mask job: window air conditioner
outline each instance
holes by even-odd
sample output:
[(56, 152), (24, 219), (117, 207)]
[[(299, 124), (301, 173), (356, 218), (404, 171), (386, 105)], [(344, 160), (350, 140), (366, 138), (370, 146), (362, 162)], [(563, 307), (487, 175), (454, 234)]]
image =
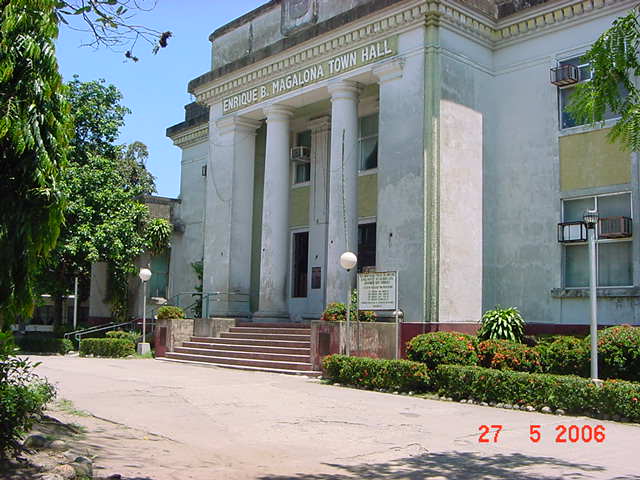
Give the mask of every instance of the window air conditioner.
[(632, 222), (631, 218), (619, 216), (620, 217), (607, 217), (599, 219), (599, 238), (624, 238), (632, 236)]
[(585, 223), (581, 221), (575, 222), (566, 222), (558, 224), (558, 242), (562, 243), (583, 242), (587, 242), (587, 229)]
[(290, 153), (290, 158), (291, 162), (295, 162), (310, 163), (310, 148), (303, 146), (296, 146), (291, 148)]
[(569, 64), (565, 64), (551, 69), (550, 74), (550, 79), (551, 83), (555, 85), (560, 87), (574, 84), (579, 82), (579, 69), (575, 65)]

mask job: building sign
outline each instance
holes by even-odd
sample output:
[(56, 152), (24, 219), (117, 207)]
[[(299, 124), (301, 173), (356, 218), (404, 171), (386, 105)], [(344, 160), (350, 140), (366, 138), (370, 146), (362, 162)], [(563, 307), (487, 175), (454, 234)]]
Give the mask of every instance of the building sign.
[(397, 272), (374, 272), (372, 273), (362, 273), (358, 274), (358, 310), (397, 310)]
[(291, 74), (277, 78), (258, 86), (223, 99), (223, 113), (225, 114), (278, 96), (330, 78), (337, 75), (397, 54), (397, 35), (333, 57), (321, 63), (315, 64)]

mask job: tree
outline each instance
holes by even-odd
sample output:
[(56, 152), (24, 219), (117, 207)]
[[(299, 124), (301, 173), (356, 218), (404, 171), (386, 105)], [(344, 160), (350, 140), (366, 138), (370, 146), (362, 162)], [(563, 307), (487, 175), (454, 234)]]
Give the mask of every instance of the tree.
[(93, 262), (107, 262), (109, 275), (109, 297), (115, 316), (122, 318), (127, 314), (128, 275), (135, 272), (134, 260), (147, 249), (161, 249), (166, 245), (172, 230), (170, 224), (150, 220), (148, 208), (140, 201), (141, 196), (155, 191), (154, 179), (144, 166), (144, 161), (148, 156), (147, 147), (139, 141), (127, 146), (115, 144), (120, 128), (124, 123), (124, 116), (129, 110), (120, 103), (122, 96), (116, 87), (101, 81), (81, 82), (75, 76), (67, 93), (74, 115), (76, 134), (72, 141), (74, 148), (69, 164), (61, 180), (68, 203), (64, 212), (65, 220), (56, 248), (42, 266), (39, 277), (40, 292), (51, 294), (54, 300), (54, 320), (57, 324), (62, 316), (63, 297), (69, 293), (74, 275), (88, 280)]
[(62, 220), (64, 201), (59, 182), (61, 173), (66, 161), (70, 131), (70, 116), (55, 58), (54, 41), (58, 33), (54, 0), (0, 0), (0, 159), (2, 166), (0, 173), (0, 239), (0, 327), (9, 325), (16, 317), (29, 315), (32, 308), (32, 279), (37, 267), (38, 260), (54, 247)]
[(612, 26), (599, 37), (582, 59), (586, 63), (590, 63), (592, 70), (592, 77), (590, 81), (578, 84), (568, 110), (581, 123), (594, 123), (603, 121), (606, 112), (611, 111), (621, 117), (612, 128), (609, 137), (611, 141), (620, 140), (623, 145), (634, 151), (640, 150), (640, 93), (633, 80), (640, 75), (640, 61), (638, 57), (638, 49), (640, 45), (640, 9), (637, 7), (625, 16), (615, 20)]

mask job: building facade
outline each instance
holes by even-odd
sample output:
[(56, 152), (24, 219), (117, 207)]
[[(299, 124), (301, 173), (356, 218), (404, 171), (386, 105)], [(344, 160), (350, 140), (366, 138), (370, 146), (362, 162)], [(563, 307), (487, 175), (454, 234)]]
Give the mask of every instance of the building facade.
[[(182, 151), (181, 196), (175, 212), (182, 228), (172, 243), (170, 275), (172, 292), (193, 291), (199, 281), (191, 264), (203, 261), (202, 284), (208, 315), (246, 317), (264, 321), (317, 319), (328, 302), (344, 301), (354, 274), (339, 267), (339, 256), (347, 250), (358, 253), (358, 270), (398, 271), (400, 304), (406, 322), (478, 323), (483, 311), (497, 304), (518, 307), (528, 322), (571, 325), (589, 322), (587, 243), (559, 241), (559, 223), (580, 220), (584, 209), (598, 207), (601, 217), (618, 218), (624, 227), (598, 239), (600, 323), (640, 323), (640, 251), (632, 231), (637, 212), (638, 177), (637, 156), (607, 142), (606, 135), (615, 117), (598, 126), (577, 125), (564, 108), (576, 82), (587, 81), (591, 70), (579, 60), (600, 33), (635, 4), (627, 0), (273, 0), (211, 33), (212, 70), (188, 83), (197, 102), (186, 107), (185, 121), (169, 128), (167, 134)], [(568, 73), (569, 81), (558, 81), (561, 72)]]

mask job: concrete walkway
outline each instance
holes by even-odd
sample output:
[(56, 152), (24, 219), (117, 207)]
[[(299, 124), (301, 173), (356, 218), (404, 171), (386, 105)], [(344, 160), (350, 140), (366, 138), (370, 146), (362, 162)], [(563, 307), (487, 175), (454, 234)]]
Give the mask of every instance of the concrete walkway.
[[(157, 480), (174, 479), (214, 480), (223, 479), (297, 480), (362, 479), (515, 479), (529, 480), (570, 479), (640, 480), (640, 427), (579, 417), (564, 417), (421, 399), (324, 385), (309, 378), (170, 363), (153, 360), (101, 359), (70, 357), (36, 357), (42, 364), (37, 370), (59, 386), (59, 397), (71, 400), (77, 408), (114, 422), (170, 439), (175, 447), (166, 451), (155, 465), (138, 464), (140, 478)], [(602, 443), (556, 443), (556, 425), (604, 425), (606, 438)], [(484, 424), (504, 426), (497, 442), (479, 443), (479, 427)], [(542, 439), (534, 444), (529, 437), (531, 424), (541, 426)], [(136, 453), (131, 452), (131, 460), (135, 465)]]

